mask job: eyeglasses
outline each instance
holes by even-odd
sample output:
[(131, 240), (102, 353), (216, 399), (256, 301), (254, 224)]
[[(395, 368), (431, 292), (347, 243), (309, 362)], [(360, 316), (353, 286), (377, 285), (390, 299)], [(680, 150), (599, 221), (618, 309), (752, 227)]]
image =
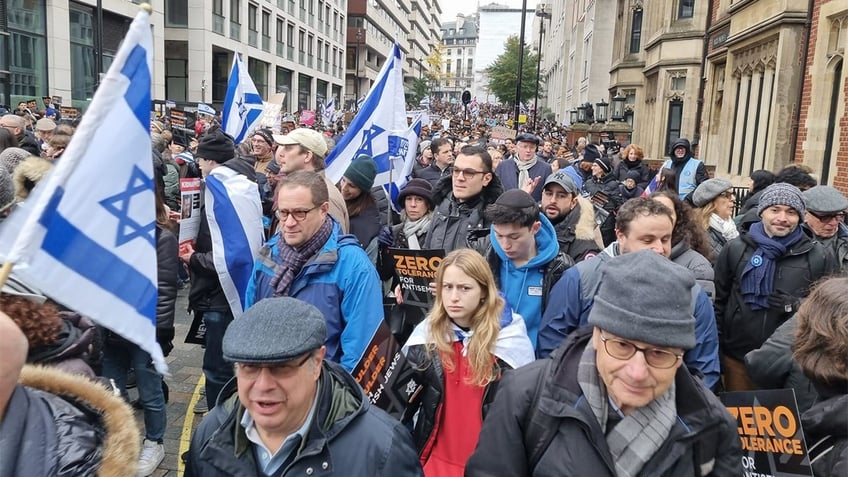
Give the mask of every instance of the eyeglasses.
[(478, 174), (484, 174), (488, 173), (488, 172), (471, 169), (460, 169), (454, 168), (452, 171), (452, 176), (457, 179), (461, 174), (465, 178), (469, 180), (473, 180)]
[(312, 211), (321, 206), (317, 205), (307, 210), (276, 210), (276, 217), (282, 222), (288, 221), (287, 220), (290, 215), (298, 222), (301, 222), (306, 219), (307, 215)]
[(241, 363), (237, 363), (237, 368), (239, 373), (239, 377), (246, 379), (257, 379), (261, 374), (263, 369), (267, 369), (272, 378), (279, 380), (291, 377), (312, 357), (313, 353), (310, 352), (300, 360), (293, 364), (275, 365), (267, 366)]
[(809, 210), (806, 212), (815, 217), (820, 221), (824, 223), (829, 223), (835, 219), (839, 222), (844, 222), (846, 214), (843, 212), (832, 214), (821, 214), (815, 213)]
[(735, 193), (732, 191), (726, 191), (722, 193), (717, 197), (721, 197), (733, 200), (735, 199)]
[(648, 365), (655, 368), (662, 369), (672, 368), (683, 355), (674, 353), (660, 348), (647, 348), (639, 347), (632, 343), (618, 338), (607, 338), (601, 332), (601, 337), (606, 353), (613, 358), (621, 360), (628, 360), (634, 356), (637, 351), (642, 352)]

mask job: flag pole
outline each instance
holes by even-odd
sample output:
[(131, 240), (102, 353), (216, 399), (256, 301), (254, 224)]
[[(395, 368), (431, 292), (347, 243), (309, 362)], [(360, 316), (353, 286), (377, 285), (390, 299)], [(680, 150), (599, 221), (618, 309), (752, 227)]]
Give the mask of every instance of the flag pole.
[[(393, 207), (392, 200), (392, 194), (393, 180), (392, 176), (393, 170), (393, 160), (390, 154), (388, 159), (389, 163), (389, 183), (388, 181), (389, 190), (387, 194), (388, 205), (387, 210), (387, 226), (391, 228), (392, 224), (392, 211)], [(385, 194), (385, 188), (384, 191)]]
[(14, 263), (10, 261), (6, 261), (0, 269), (0, 287), (4, 286), (10, 275), (14, 266)]

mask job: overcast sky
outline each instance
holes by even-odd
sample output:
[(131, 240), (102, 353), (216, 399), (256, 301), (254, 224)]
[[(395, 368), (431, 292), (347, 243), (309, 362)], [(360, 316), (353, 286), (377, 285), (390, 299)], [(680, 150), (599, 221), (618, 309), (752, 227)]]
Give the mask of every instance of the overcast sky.
[[(480, 0), (478, 3), (478, 0), (439, 0), (439, 4), (443, 12), (442, 17), (442, 22), (454, 21), (457, 13), (470, 14), (476, 11), (478, 4), (484, 6), (493, 3), (504, 4), (511, 7), (520, 8), (522, 4), (522, 0)], [(533, 9), (538, 2), (538, 0), (527, 0), (527, 7)]]

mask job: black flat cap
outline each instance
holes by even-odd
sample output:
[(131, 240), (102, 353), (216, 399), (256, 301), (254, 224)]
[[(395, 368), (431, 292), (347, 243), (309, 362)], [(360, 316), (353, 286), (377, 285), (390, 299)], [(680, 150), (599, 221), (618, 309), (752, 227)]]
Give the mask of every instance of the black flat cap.
[(288, 297), (262, 299), (229, 325), (223, 339), (223, 356), (226, 361), (253, 364), (271, 364), (284, 363), (323, 346), (327, 332), (324, 316), (316, 307), (303, 301)]

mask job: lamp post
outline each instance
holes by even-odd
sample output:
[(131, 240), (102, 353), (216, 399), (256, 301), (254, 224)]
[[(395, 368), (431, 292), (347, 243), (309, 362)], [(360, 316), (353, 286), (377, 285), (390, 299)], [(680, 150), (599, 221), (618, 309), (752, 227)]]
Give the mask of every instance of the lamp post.
[(570, 124), (576, 124), (578, 121), (578, 110), (574, 109), (570, 111)]
[(545, 24), (545, 20), (550, 19), (552, 15), (547, 10), (547, 4), (538, 4), (536, 11), (536, 16), (540, 18), (539, 40), (538, 47), (536, 81), (536, 86), (534, 102), (533, 129), (535, 130), (538, 113), (538, 102), (540, 83), (540, 71), (542, 52), (541, 53)]
[(623, 121), (625, 118), (625, 110), (624, 106), (625, 104), (626, 98), (619, 93), (617, 93), (615, 97), (611, 101), (611, 119), (614, 121)]
[(362, 37), (362, 30), (357, 28), (356, 35), (356, 52), (355, 56), (356, 64), (356, 74), (354, 80), (354, 87), (355, 93), (354, 106), (355, 112), (358, 112), (358, 101), (360, 96), (359, 89), (359, 81), (360, 61), (359, 54)]
[(516, 90), (514, 108), (514, 121), (513, 128), (517, 131), (519, 127), (519, 122), (521, 98), (521, 94), (523, 66), (524, 43), (525, 37), (525, 24), (526, 18), (527, 0), (522, 0), (521, 20), (519, 41), (518, 60), (518, 78), (516, 84)]
[(608, 109), (609, 104), (603, 99), (602, 99), (595, 105), (597, 109), (596, 118), (596, 122), (601, 123), (605, 123), (607, 119), (607, 115)]

